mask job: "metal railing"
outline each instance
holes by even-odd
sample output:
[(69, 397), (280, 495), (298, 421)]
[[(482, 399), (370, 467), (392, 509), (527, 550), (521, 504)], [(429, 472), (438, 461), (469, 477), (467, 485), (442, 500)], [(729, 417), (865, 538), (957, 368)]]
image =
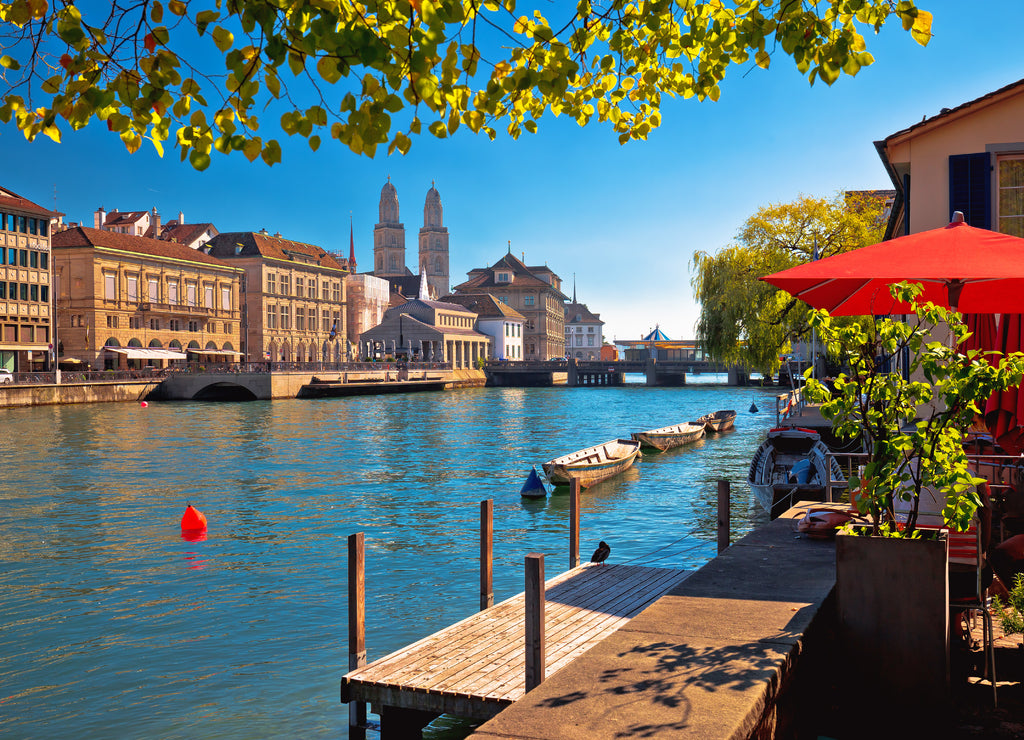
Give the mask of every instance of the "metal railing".
[(803, 386), (779, 395), (775, 396), (776, 406), (776, 425), (786, 419), (790, 418), (799, 414), (805, 406), (806, 402), (804, 398)]

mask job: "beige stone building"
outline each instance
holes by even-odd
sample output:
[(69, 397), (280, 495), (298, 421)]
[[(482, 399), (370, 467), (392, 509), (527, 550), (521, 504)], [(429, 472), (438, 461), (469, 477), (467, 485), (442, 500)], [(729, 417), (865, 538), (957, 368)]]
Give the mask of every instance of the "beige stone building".
[(96, 368), (140, 368), (146, 366), (164, 367), (173, 362), (195, 361), (206, 362), (238, 361), (241, 323), (240, 290), (242, 271), (215, 258), (182, 245), (128, 234), (75, 226), (52, 236), (54, 285), (56, 296), (58, 358), (66, 362), (74, 358)]
[(969, 225), (1024, 237), (1024, 79), (973, 100), (948, 108), (889, 136), (875, 146), (896, 189), (896, 196), (888, 224), (886, 238), (938, 228), (950, 223), (953, 211), (962, 211)]
[(382, 360), (391, 357), (402, 357), (413, 360), (447, 362), (455, 369), (473, 368), (478, 359), (490, 359), (492, 338), (474, 329), (478, 315), (461, 305), (416, 298), (400, 306), (388, 309), (381, 324), (361, 334), (360, 357)]
[(15, 372), (50, 369), (52, 365), (50, 272), (51, 250), (50, 221), (55, 214), (5, 188), (0, 188), (0, 368)]
[(364, 273), (349, 275), (346, 280), (346, 337), (352, 345), (358, 344), (360, 335), (383, 322), (385, 311), (389, 308), (391, 295), (388, 280)]
[(509, 252), (491, 267), (473, 269), (468, 274), (468, 280), (453, 289), (456, 294), (488, 293), (520, 313), (524, 317), (523, 334), (523, 351), (525, 360), (544, 360), (566, 356), (564, 325), (565, 319), (564, 303), (568, 298), (561, 292), (561, 278), (546, 266), (528, 266)]
[(347, 360), (349, 348), (346, 338), (346, 279), (349, 274), (347, 262), (317, 246), (294, 241), (264, 232), (232, 232), (215, 235), (203, 248), (213, 256), (245, 270), (243, 316), (244, 351), (248, 361), (303, 362), (334, 362)]

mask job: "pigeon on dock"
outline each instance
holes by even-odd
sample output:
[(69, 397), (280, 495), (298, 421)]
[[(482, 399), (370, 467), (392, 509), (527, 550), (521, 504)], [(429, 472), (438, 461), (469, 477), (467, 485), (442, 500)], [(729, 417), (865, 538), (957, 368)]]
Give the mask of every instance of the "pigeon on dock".
[(603, 564), (610, 554), (610, 546), (602, 540), (592, 556), (591, 561), (593, 563)]

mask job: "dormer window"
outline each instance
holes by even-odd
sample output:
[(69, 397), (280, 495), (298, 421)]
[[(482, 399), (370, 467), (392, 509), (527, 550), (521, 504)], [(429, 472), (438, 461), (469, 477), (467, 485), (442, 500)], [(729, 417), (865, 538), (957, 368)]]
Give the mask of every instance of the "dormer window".
[(496, 283), (510, 283), (511, 279), (510, 273), (506, 272), (496, 272)]

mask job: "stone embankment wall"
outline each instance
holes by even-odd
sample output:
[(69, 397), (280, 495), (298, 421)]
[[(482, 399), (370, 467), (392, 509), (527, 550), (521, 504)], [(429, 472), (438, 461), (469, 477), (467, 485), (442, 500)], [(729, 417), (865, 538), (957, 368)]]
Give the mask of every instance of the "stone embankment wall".
[(8, 385), (0, 386), (0, 407), (21, 407), (47, 405), (110, 402), (137, 402), (145, 399), (160, 385), (158, 380), (101, 383), (74, 383), (55, 385)]

